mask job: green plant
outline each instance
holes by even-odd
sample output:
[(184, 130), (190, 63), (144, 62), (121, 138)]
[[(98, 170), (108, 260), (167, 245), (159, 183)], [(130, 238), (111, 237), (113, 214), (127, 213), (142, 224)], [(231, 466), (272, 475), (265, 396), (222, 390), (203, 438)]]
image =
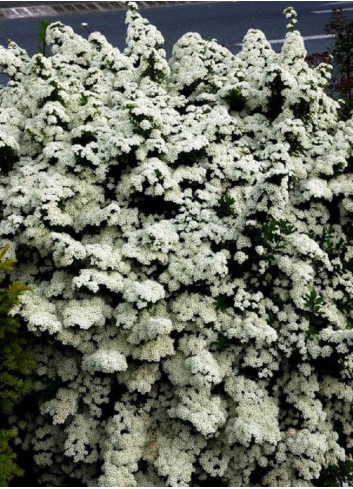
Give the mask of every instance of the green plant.
[(225, 312), (228, 307), (232, 307), (232, 302), (231, 298), (225, 295), (219, 295), (215, 300), (213, 304), (213, 306), (217, 312), (218, 311)]
[(347, 18), (341, 9), (334, 9), (332, 16), (325, 28), (325, 33), (333, 35), (334, 41), (333, 47), (331, 51), (333, 58), (334, 69), (332, 83), (332, 89), (338, 96), (344, 100), (344, 105), (342, 109), (343, 116), (348, 117), (353, 108), (353, 21)]
[(242, 95), (241, 90), (241, 89), (237, 87), (231, 89), (224, 98), (227, 103), (229, 106), (230, 110), (241, 112), (245, 107), (246, 105), (246, 100), (244, 96)]
[(316, 292), (314, 290), (309, 293), (309, 294), (305, 296), (306, 301), (305, 303), (305, 307), (309, 310), (310, 314), (317, 315), (321, 312), (321, 307), (323, 300), (320, 296), (318, 296)]
[(85, 106), (88, 102), (88, 96), (86, 96), (83, 92), (80, 97), (80, 104), (81, 106)]
[(332, 70), (331, 80), (327, 88), (328, 93), (334, 98), (342, 101), (340, 109), (340, 116), (344, 119), (348, 119), (353, 107), (353, 21), (347, 18), (342, 9), (336, 8), (332, 10), (332, 14), (324, 29), (326, 33), (333, 37), (332, 45), (325, 52), (319, 53), (315, 53), (308, 55), (306, 59), (309, 65), (313, 67), (317, 67), (323, 64), (332, 65)]
[(323, 304), (323, 298), (317, 294), (315, 290), (313, 290), (304, 297), (305, 301), (305, 306), (306, 310), (304, 314), (304, 317), (309, 320), (309, 327), (306, 335), (309, 339), (313, 337), (319, 331), (322, 326), (322, 321), (320, 317), (322, 304)]
[[(34, 365), (32, 354), (27, 346), (26, 337), (22, 335), (21, 326), (18, 320), (10, 315), (12, 308), (19, 304), (21, 294), (30, 288), (19, 282), (6, 284), (6, 278), (0, 291), (0, 420), (0, 486), (5, 486), (15, 476), (21, 475), (22, 471), (16, 464), (15, 460), (16, 456), (11, 447), (11, 441), (16, 434), (16, 430), (6, 428), (6, 418), (11, 412), (13, 408), (31, 388), (31, 383), (28, 377)], [(10, 246), (6, 245), (0, 252), (0, 270), (7, 272), (11, 271), (16, 260), (11, 258), (4, 259)]]
[(233, 206), (235, 202), (234, 198), (227, 194), (220, 199), (219, 204), (217, 210), (217, 215), (220, 217), (226, 217), (234, 215), (234, 211)]
[(320, 474), (320, 478), (316, 482), (315, 486), (330, 487), (340, 487), (349, 486), (352, 480), (353, 474), (353, 459), (347, 459), (346, 461), (342, 462), (337, 465), (331, 465)]
[(334, 9), (331, 18), (325, 27), (325, 32), (332, 35), (334, 40), (331, 52), (334, 69), (331, 85), (331, 93), (344, 100), (342, 108), (342, 116), (347, 119), (353, 108), (353, 21), (347, 18), (341, 9)]
[(213, 348), (217, 351), (223, 351), (228, 347), (230, 343), (228, 338), (221, 334), (219, 334), (217, 340), (212, 344)]
[(254, 237), (255, 239), (255, 243), (261, 245), (268, 247), (269, 252), (268, 256), (269, 260), (273, 260), (275, 255), (284, 249), (285, 244), (284, 240), (284, 236), (288, 236), (294, 232), (294, 226), (290, 224), (285, 220), (281, 219), (277, 220), (272, 218), (264, 222), (263, 222), (260, 228), (256, 233)]
[(49, 21), (47, 19), (43, 19), (41, 22), (38, 37), (40, 44), (38, 51), (44, 56), (46, 56), (47, 52), (47, 41), (46, 37), (47, 29), (49, 25)]

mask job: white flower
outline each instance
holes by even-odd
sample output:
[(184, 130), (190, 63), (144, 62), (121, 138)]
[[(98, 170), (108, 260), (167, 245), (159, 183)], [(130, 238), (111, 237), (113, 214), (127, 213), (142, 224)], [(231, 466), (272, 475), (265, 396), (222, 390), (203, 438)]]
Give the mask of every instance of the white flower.
[(95, 353), (86, 356), (83, 360), (82, 364), (82, 368), (92, 373), (96, 372), (96, 371), (104, 373), (112, 373), (116, 372), (125, 371), (128, 367), (125, 356), (118, 352), (114, 350), (105, 350), (99, 349)]

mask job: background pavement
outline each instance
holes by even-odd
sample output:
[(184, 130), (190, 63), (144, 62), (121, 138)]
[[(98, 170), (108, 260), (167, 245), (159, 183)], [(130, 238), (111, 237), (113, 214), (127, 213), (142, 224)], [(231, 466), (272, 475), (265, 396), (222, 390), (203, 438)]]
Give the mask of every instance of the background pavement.
[[(257, 28), (263, 31), (276, 50), (280, 49), (286, 30), (286, 20), (283, 15), (283, 9), (290, 5), (296, 9), (298, 14), (298, 27), (305, 39), (306, 47), (309, 53), (325, 51), (333, 40), (324, 35), (324, 26), (330, 17), (333, 8), (342, 8), (353, 21), (353, 2), (331, 1), (251, 1), (225, 2), (216, 1), (207, 3), (192, 2), (182, 5), (175, 5), (169, 1), (167, 7), (153, 6), (142, 10), (142, 14), (160, 29), (165, 38), (168, 55), (170, 55), (173, 44), (185, 33), (191, 31), (199, 32), (204, 38), (215, 38), (233, 52), (239, 51), (243, 37), (249, 28)], [(86, 36), (80, 27), (81, 22), (88, 22), (88, 33), (97, 30), (103, 33), (113, 45), (123, 49), (125, 45), (126, 28), (124, 24), (125, 10), (119, 9), (105, 12), (97, 11), (58, 15), (47, 17), (51, 21), (61, 20)], [(6, 45), (6, 39), (10, 38), (33, 54), (38, 52), (38, 33), (41, 17), (33, 18), (0, 18), (0, 43)], [(77, 4), (81, 2), (12, 2), (0, 2), (0, 15), (2, 7), (7, 9), (18, 6), (39, 5)]]

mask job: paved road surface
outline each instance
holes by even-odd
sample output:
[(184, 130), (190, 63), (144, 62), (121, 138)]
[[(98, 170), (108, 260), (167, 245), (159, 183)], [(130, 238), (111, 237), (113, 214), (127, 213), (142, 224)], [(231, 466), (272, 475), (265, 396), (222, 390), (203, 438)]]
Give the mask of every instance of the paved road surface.
[[(166, 47), (169, 55), (173, 45), (185, 32), (192, 31), (200, 32), (203, 37), (208, 38), (213, 37), (234, 52), (238, 52), (243, 37), (247, 30), (254, 27), (263, 30), (275, 49), (280, 49), (282, 41), (286, 31), (286, 20), (282, 13), (285, 7), (292, 5), (298, 12), (298, 28), (306, 39), (306, 46), (309, 53), (322, 52), (329, 46), (332, 40), (324, 37), (324, 26), (328, 19), (333, 8), (342, 8), (346, 10), (347, 16), (353, 20), (353, 2), (331, 1), (274, 1), (252, 2), (238, 1), (222, 2), (217, 1), (208, 3), (201, 3), (195, 2), (185, 5), (171, 5), (167, 7), (156, 7), (143, 10), (143, 14), (162, 31), (166, 41)], [(89, 26), (88, 31), (100, 30), (113, 45), (123, 49), (126, 29), (124, 23), (125, 12), (120, 10), (106, 12), (96, 12), (50, 17), (50, 21), (61, 20), (79, 31), (81, 22), (87, 22)], [(0, 43), (5, 44), (7, 38), (11, 38), (31, 53), (37, 52), (37, 38), (40, 18), (25, 18), (21, 19), (0, 19)], [(0, 7), (10, 8), (19, 5), (27, 5), (34, 2), (0, 2)], [(48, 4), (51, 2), (35, 2), (38, 4)]]

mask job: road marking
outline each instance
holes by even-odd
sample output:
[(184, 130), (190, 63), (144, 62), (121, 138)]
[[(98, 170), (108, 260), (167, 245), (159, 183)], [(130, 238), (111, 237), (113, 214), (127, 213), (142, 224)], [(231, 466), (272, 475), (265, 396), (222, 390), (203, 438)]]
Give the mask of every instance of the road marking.
[[(325, 10), (320, 10), (312, 11), (309, 13), (318, 14), (323, 14), (332, 13), (334, 12), (332, 11), (336, 9), (327, 9)], [(349, 7), (347, 8), (340, 8), (339, 10), (343, 12), (349, 11), (353, 11), (353, 7)]]
[[(302, 39), (305, 41), (317, 40), (333, 38), (335, 36), (331, 34), (324, 34), (322, 35), (302, 36)], [(276, 39), (274, 40), (269, 40), (267, 41), (271, 44), (283, 44), (285, 41), (285, 39)], [(239, 46), (243, 46), (243, 43), (236, 43), (235, 45)]]
[[(322, 35), (303, 36), (302, 35), (302, 39), (305, 41), (317, 40), (333, 38), (335, 36), (331, 34), (324, 34)], [(271, 44), (275, 44), (284, 43), (285, 39), (278, 39), (276, 40), (269, 40), (268, 42)]]
[(326, 2), (325, 5), (330, 5), (345, 4), (349, 4), (353, 3), (352, 1), (336, 1), (332, 2)]
[[(127, 10), (126, 2), (112, 1), (85, 1), (87, 2), (63, 3), (59, 5), (33, 5), (24, 7), (8, 8), (0, 8), (0, 19), (15, 19), (33, 17), (48, 17), (60, 15), (81, 13), (102, 11), (102, 12), (114, 10)], [(175, 6), (186, 4), (195, 3), (195, 1), (170, 1), (164, 0), (166, 1), (148, 1), (139, 2), (141, 8), (149, 8)], [(212, 2), (202, 0), (197, 3), (210, 3)]]

